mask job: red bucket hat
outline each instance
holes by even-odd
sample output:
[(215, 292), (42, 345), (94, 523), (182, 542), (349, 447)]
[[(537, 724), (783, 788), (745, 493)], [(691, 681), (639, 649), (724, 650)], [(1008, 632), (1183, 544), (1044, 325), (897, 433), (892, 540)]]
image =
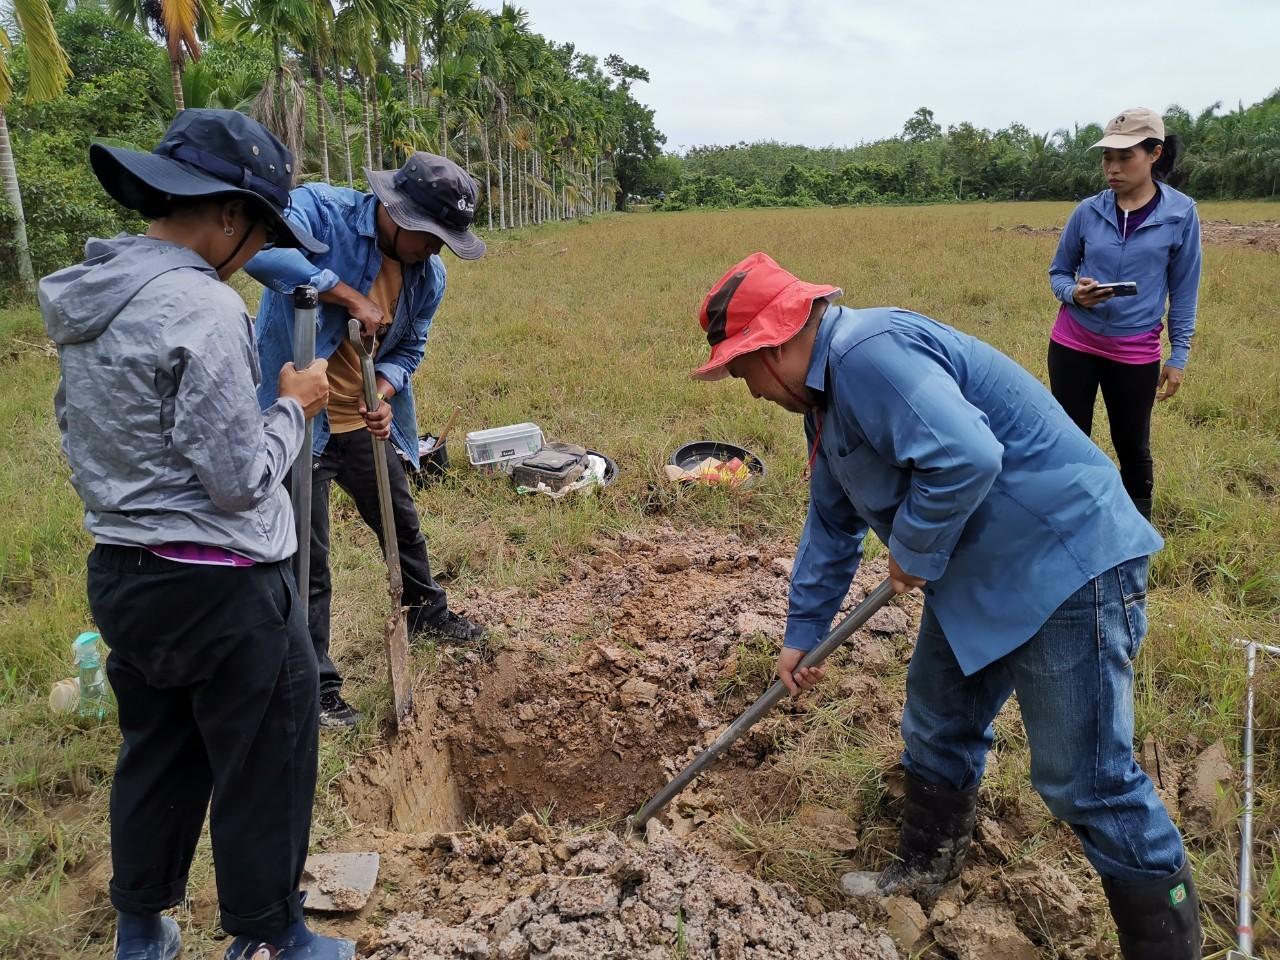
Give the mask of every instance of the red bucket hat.
[(736, 357), (764, 348), (777, 346), (791, 339), (807, 322), (814, 300), (843, 295), (840, 288), (801, 281), (763, 252), (756, 252), (730, 268), (711, 289), (701, 307), (699, 319), (711, 348), (709, 361), (693, 372), (692, 377), (703, 380), (717, 380), (727, 375), (726, 365)]

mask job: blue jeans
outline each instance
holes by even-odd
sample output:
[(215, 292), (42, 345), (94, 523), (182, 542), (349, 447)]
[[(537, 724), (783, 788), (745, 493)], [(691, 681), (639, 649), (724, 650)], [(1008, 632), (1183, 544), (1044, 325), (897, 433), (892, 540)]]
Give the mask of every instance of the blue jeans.
[(937, 620), (926, 605), (915, 651), (909, 669), (902, 729), (905, 746), (902, 762), (910, 773), (926, 781), (962, 790), (979, 782), (994, 735), (992, 721), (1009, 696), (1016, 692), (1030, 746), (1032, 783), (1052, 813), (1070, 825), (1080, 839), (1088, 859), (1102, 877), (1126, 884), (1164, 878), (1182, 868), (1185, 856), (1179, 832), (1134, 756), (1133, 662), (1146, 631), (1147, 557), (1124, 562), (1089, 582), (1064, 602), (1026, 644), (970, 676), (964, 676)]

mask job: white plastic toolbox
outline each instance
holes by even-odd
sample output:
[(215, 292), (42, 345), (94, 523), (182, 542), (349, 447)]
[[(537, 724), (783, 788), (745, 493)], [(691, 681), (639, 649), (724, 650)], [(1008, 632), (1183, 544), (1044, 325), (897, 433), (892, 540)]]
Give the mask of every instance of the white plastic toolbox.
[(539, 451), (544, 444), (544, 437), (540, 427), (533, 423), (522, 423), (467, 433), (465, 440), (465, 446), (470, 464), (484, 472), (501, 472), (509, 474), (516, 465)]

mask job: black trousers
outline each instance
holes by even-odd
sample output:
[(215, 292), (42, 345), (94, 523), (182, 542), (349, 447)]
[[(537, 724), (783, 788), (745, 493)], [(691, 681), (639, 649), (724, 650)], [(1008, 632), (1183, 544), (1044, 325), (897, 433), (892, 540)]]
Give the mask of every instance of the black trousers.
[[(330, 484), (335, 481), (352, 499), (363, 521), (375, 534), (382, 547), (381, 517), (370, 434), (364, 428), (331, 436), (313, 466), (310, 575), (308, 607), (308, 624), (319, 668), (321, 693), (339, 690), (343, 681), (330, 655), (332, 582), (329, 564), (330, 542)], [(421, 532), (417, 510), (400, 457), (388, 446), (387, 453), (388, 471), (403, 585), (403, 603), (408, 609), (409, 632), (437, 620), (447, 610), (447, 594), (432, 578), (425, 539)]]
[(222, 924), (227, 933), (268, 939), (302, 917), (298, 888), (307, 852), (317, 769), (318, 723), (316, 664), (288, 562), (233, 568), (183, 564), (159, 558), (141, 549), (98, 545), (88, 561), (88, 594), (95, 621), (108, 647), (107, 674), (117, 699), (122, 742), (111, 792), (112, 902), (121, 911), (153, 914), (182, 900), (191, 861), (208, 808)]
[(1086, 435), (1091, 435), (1095, 400), (1100, 388), (1109, 421), (1112, 442), (1117, 454), (1122, 482), (1134, 503), (1146, 502), (1148, 509), (1153, 493), (1153, 462), (1150, 446), (1151, 419), (1161, 368), (1160, 361), (1139, 365), (1126, 364), (1072, 349), (1051, 341), (1048, 352), (1048, 370), (1052, 394)]

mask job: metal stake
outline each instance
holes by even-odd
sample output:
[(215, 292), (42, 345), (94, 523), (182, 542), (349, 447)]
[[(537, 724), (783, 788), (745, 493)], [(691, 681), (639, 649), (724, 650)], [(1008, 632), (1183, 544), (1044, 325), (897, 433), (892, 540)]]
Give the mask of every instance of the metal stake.
[[(294, 569), (298, 592), (305, 605), (309, 592), (311, 517), (312, 495), (313, 420), (308, 419), (305, 424), (303, 445), (293, 465), (291, 476), (291, 497), (294, 510), (298, 544), (294, 560)], [(295, 288), (293, 295), (294, 322), (293, 337), (293, 360), (295, 368), (300, 371), (307, 369), (314, 360), (318, 292), (314, 286), (304, 285)]]

